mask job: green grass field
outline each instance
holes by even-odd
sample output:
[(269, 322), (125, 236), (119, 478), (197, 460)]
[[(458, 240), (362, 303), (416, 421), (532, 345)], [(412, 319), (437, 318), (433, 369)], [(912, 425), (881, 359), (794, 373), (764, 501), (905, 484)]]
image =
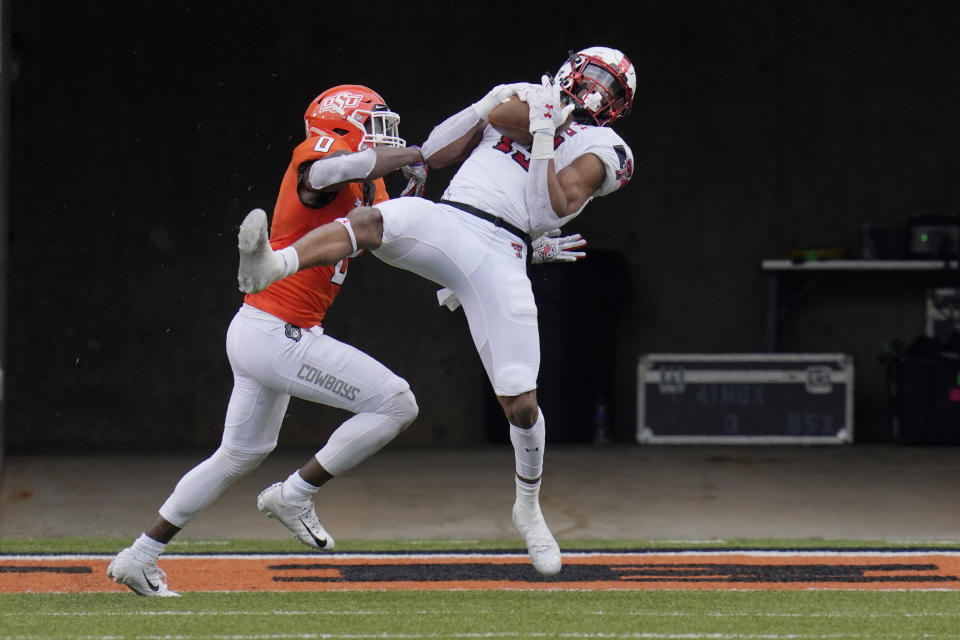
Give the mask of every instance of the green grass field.
[[(758, 591), (380, 591), (256, 593), (189, 593), (180, 598), (154, 599), (129, 594), (0, 594), (0, 638), (119, 640), (129, 639), (186, 640), (205, 638), (228, 640), (315, 639), (521, 638), (780, 639), (960, 639), (960, 591), (864, 591), (848, 590)], [(0, 540), (0, 553), (115, 552), (129, 541), (113, 540), (6, 540)], [(186, 541), (169, 548), (174, 553), (248, 551), (273, 552), (303, 551), (298, 543), (269, 541)], [(516, 543), (492, 542), (453, 544), (355, 541), (342, 544), (343, 550), (385, 551), (463, 548), (516, 549)], [(883, 542), (793, 541), (754, 541), (703, 543), (697, 548), (881, 547)], [(668, 547), (658, 542), (587, 541), (565, 544), (581, 549)], [(669, 543), (690, 548), (690, 543)]]
[(0, 597), (0, 638), (81, 638), (111, 640), (130, 639), (243, 639), (382, 638), (754, 638), (761, 639), (866, 638), (943, 639), (960, 637), (960, 594), (941, 592), (610, 592), (436, 592), (414, 591), (233, 594), (195, 594), (177, 599), (148, 599), (126, 594), (48, 595), (9, 595)]

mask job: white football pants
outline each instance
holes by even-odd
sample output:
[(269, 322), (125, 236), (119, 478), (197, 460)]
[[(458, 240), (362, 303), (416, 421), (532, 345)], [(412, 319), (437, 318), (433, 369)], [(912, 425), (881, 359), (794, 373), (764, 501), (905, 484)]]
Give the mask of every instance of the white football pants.
[(384, 231), (382, 246), (372, 252), (380, 259), (389, 264), (417, 274), (453, 291), (459, 299), (466, 315), (473, 340), (495, 392), (502, 396), (514, 396), (535, 389), (540, 363), (540, 349), (536, 306), (526, 268), (527, 246), (508, 232), (457, 208), (415, 197), (404, 197), (376, 204), (382, 214)]
[(336, 476), (358, 464), (380, 449), (406, 428), (416, 417), (418, 408), (408, 383), (370, 356), (355, 348), (323, 334), (320, 328), (291, 330), (277, 317), (245, 304), (234, 317), (227, 332), (227, 352), (234, 376), (234, 386), (227, 410), (221, 445), (215, 453), (184, 476), (158, 512), (172, 524), (181, 528), (239, 478), (256, 468), (276, 446), (283, 418), (291, 396), (346, 410), (356, 414), (336, 429), (315, 457), (325, 470)]

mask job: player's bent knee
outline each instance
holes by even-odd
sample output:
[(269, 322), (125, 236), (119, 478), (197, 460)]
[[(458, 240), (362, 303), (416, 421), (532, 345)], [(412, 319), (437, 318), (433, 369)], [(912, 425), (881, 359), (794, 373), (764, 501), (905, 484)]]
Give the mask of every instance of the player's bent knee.
[(513, 407), (507, 414), (507, 418), (511, 424), (524, 429), (532, 427), (536, 422), (538, 416), (537, 412), (536, 405), (530, 406), (522, 405)]
[(408, 388), (406, 390), (396, 394), (387, 401), (389, 414), (394, 418), (397, 425), (397, 434), (405, 430), (416, 418), (419, 412), (419, 408), (414, 395)]
[(246, 475), (256, 469), (269, 455), (273, 448), (266, 451), (250, 451), (222, 445), (213, 455), (216, 460), (218, 466), (226, 476), (234, 479)]
[(539, 411), (535, 391), (531, 391), (517, 396), (498, 397), (506, 417), (510, 424), (520, 428), (525, 429), (532, 427), (536, 422), (539, 416)]
[(374, 207), (357, 207), (347, 215), (355, 235), (358, 248), (371, 250), (379, 248), (382, 242), (383, 234), (383, 222), (380, 210)]

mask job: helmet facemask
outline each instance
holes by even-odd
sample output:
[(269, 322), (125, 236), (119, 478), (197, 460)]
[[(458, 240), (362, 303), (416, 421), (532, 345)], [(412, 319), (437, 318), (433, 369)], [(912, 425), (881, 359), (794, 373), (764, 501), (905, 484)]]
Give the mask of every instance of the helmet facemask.
[(362, 122), (365, 132), (361, 142), (374, 146), (406, 147), (405, 140), (399, 136), (399, 124), (400, 118), (398, 114), (389, 110), (386, 105), (379, 104), (374, 106), (371, 111), (359, 110), (354, 111), (352, 117), (355, 121)]

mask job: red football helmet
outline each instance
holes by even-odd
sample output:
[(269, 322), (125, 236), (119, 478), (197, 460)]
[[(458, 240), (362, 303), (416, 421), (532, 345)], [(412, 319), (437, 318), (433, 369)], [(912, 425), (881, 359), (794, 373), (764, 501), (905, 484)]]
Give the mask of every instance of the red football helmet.
[(604, 47), (591, 47), (571, 54), (557, 73), (554, 80), (568, 99), (575, 104), (574, 119), (579, 123), (602, 126), (610, 123), (629, 113), (636, 88), (636, 75), (633, 65), (623, 53), (615, 49)]
[(315, 98), (308, 107), (304, 115), (305, 131), (307, 138), (324, 133), (333, 133), (345, 139), (351, 147), (359, 151), (371, 146), (382, 146), (405, 147), (405, 140), (398, 136), (399, 115), (389, 110), (381, 96), (369, 88), (359, 85), (339, 85), (325, 91)]

